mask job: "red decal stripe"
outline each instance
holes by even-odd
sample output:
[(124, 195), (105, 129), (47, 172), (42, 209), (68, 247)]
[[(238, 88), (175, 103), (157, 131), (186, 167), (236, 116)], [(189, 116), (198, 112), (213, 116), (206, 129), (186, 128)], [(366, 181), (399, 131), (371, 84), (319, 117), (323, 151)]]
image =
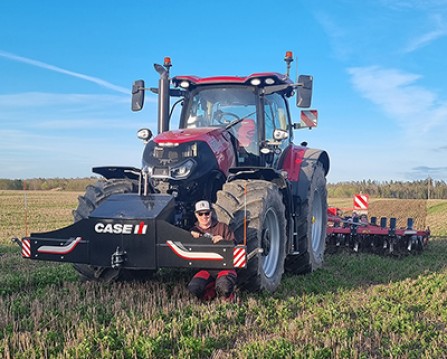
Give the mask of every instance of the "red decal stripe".
[(311, 127), (316, 127), (315, 123), (317, 116), (317, 115), (316, 111), (312, 110), (308, 111), (302, 111), (301, 114), (301, 120), (304, 122), (306, 126)]
[(30, 240), (28, 239), (23, 239), (22, 242), (22, 253), (21, 251), (22, 257), (29, 258), (31, 257)]
[(138, 233), (139, 235), (143, 234), (143, 231), (145, 227), (145, 225), (143, 221), (141, 221), (139, 225)]
[(354, 196), (354, 209), (357, 209), (364, 210), (368, 209), (368, 196), (366, 195), (359, 195), (359, 194)]
[(233, 253), (233, 263), (235, 268), (241, 268), (245, 267), (247, 263), (246, 260), (246, 249), (243, 247), (235, 247)]
[(177, 244), (170, 240), (169, 239), (166, 243), (177, 256), (183, 259), (190, 260), (212, 260), (221, 261), (224, 259), (220, 254), (213, 252), (189, 252), (184, 248), (182, 248)]
[(68, 244), (67, 243), (63, 246), (42, 246), (37, 249), (38, 254), (39, 253), (50, 254), (61, 255), (65, 255), (73, 251), (76, 247), (81, 241), (82, 239), (81, 237), (77, 237), (75, 240)]

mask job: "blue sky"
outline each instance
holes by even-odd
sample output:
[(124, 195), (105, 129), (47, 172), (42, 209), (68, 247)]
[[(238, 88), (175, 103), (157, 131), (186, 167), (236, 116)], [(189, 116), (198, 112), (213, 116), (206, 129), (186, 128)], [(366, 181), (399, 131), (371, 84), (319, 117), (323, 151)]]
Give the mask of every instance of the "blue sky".
[[(357, 180), (399, 180), (408, 181), (428, 178), (447, 180), (447, 72), (445, 67), (447, 50), (447, 0), (358, 0), (156, 1), (38, 1), (0, 1), (0, 178), (71, 177), (91, 176), (91, 167), (103, 165), (123, 165), (140, 166), (143, 145), (135, 136), (139, 128), (148, 127), (156, 131), (156, 97), (148, 95), (144, 110), (134, 114), (130, 109), (130, 89), (134, 80), (144, 78), (147, 86), (156, 86), (158, 79), (152, 65), (169, 55), (173, 61), (172, 75), (244, 75), (265, 71), (284, 72), (284, 51), (293, 50), (299, 73), (314, 75), (313, 107), (319, 111), (319, 125), (317, 129), (295, 131), (296, 142), (307, 141), (310, 147), (328, 150), (331, 160), (330, 182)], [(298, 122), (299, 111), (294, 106), (293, 115)]]

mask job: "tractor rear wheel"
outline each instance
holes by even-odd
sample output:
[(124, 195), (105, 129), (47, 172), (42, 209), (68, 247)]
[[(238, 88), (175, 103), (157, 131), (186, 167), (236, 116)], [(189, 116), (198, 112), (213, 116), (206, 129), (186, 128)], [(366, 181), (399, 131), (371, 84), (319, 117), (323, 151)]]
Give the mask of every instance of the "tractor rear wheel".
[(308, 273), (322, 266), (324, 257), (326, 238), (327, 214), (327, 196), (326, 181), (324, 169), (321, 163), (318, 161), (312, 175), (309, 188), (307, 192), (307, 197), (300, 205), (299, 213), (301, 214), (299, 221), (298, 229), (299, 243), (303, 241), (307, 244), (307, 248), (306, 252), (298, 255), (290, 255), (286, 258), (285, 267), (286, 271), (296, 274)]
[[(284, 264), (286, 252), (286, 230), (285, 207), (282, 200), (282, 195), (279, 189), (275, 184), (260, 180), (235, 180), (224, 185), (222, 190), (217, 193), (217, 200), (215, 208), (219, 221), (229, 224), (239, 242), (244, 242), (244, 237), (246, 232), (247, 253), (258, 251), (248, 262), (247, 268), (238, 271), (238, 283), (240, 287), (249, 291), (266, 290), (272, 292), (276, 290), (280, 284), (284, 269)], [(246, 221), (244, 219), (246, 212)], [(244, 228), (246, 222), (246, 231)]]
[[(79, 196), (77, 209), (73, 211), (74, 221), (75, 222), (88, 218), (91, 212), (97, 208), (104, 200), (112, 195), (119, 194), (137, 192), (138, 182), (126, 179), (111, 179), (99, 181), (93, 185), (87, 186), (84, 196)], [(86, 280), (91, 280), (105, 282), (111, 282), (120, 279), (132, 279), (138, 275), (141, 275), (140, 271), (128, 271), (121, 269), (114, 269), (110, 267), (101, 267), (84, 264), (74, 264), (74, 268), (80, 275), (81, 279)]]

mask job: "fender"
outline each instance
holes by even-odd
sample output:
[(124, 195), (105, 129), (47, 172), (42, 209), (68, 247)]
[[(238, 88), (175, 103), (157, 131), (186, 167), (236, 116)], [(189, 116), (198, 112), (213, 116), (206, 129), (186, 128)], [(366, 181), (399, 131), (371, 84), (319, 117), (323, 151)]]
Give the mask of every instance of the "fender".
[(92, 168), (92, 172), (100, 175), (107, 179), (124, 179), (139, 180), (139, 176), (142, 170), (132, 167), (112, 166), (104, 166), (102, 167), (96, 167)]
[(283, 153), (278, 162), (278, 168), (285, 170), (288, 174), (288, 179), (292, 184), (293, 195), (298, 196), (302, 199), (306, 198), (310, 182), (312, 179), (313, 171), (317, 162), (321, 162), (323, 166), (326, 175), (328, 174), (330, 166), (330, 161), (327, 152), (322, 150), (309, 148), (302, 146), (298, 146), (290, 145)]
[(329, 173), (330, 162), (329, 157), (326, 151), (315, 149), (307, 149), (304, 154), (300, 170), (300, 174), (298, 184), (298, 195), (302, 200), (307, 197), (307, 193), (309, 185), (312, 180), (313, 175), (315, 166), (317, 162), (321, 162), (323, 166), (325, 173), (325, 177)]
[[(303, 146), (296, 146), (292, 144), (284, 151), (278, 162), (278, 168), (281, 168), (288, 173), (288, 180), (291, 194), (289, 203), (290, 211), (295, 216), (302, 216), (300, 209), (302, 203), (307, 200), (307, 195), (310, 187), (316, 164), (321, 162), (326, 176), (329, 170), (330, 163), (328, 154), (324, 151), (315, 149), (311, 149)], [(289, 253), (296, 251), (303, 253), (307, 250), (307, 242), (298, 243), (294, 241), (289, 241)], [(294, 238), (293, 232), (295, 228), (291, 226), (290, 229), (292, 232), (289, 238)]]

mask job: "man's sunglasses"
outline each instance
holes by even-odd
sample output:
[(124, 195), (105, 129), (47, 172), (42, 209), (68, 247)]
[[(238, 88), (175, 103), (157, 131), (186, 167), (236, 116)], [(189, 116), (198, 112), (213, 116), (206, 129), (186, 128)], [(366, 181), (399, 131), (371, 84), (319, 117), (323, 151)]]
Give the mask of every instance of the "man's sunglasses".
[(204, 216), (202, 215), (209, 216), (210, 215), (210, 211), (206, 211), (208, 212), (200, 212), (196, 213), (200, 216)]

